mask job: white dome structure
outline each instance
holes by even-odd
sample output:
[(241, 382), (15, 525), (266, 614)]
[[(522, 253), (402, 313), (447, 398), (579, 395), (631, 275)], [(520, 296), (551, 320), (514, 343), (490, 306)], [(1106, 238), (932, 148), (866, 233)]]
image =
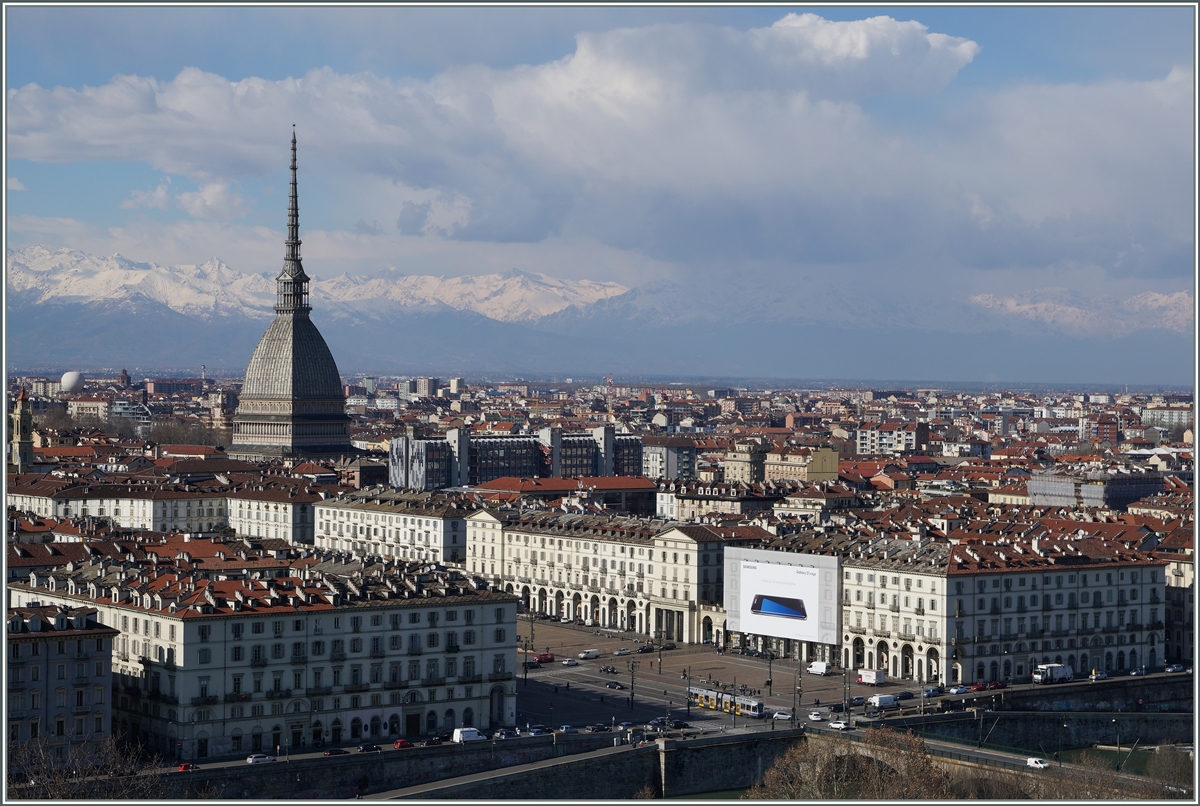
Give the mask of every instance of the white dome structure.
[(69, 371), (63, 375), (60, 381), (60, 387), (63, 392), (76, 392), (82, 390), (84, 383), (84, 379), (81, 373), (76, 371)]

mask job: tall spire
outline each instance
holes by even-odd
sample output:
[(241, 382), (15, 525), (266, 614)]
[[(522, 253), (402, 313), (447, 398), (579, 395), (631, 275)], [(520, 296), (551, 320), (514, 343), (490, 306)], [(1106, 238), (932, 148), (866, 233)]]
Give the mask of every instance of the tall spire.
[(308, 285), (309, 277), (304, 273), (300, 253), (301, 241), (299, 237), (297, 176), (297, 143), (294, 123), (291, 145), (291, 174), (286, 247), (284, 264), (281, 272), (277, 279), (277, 298), (276, 313), (308, 312)]

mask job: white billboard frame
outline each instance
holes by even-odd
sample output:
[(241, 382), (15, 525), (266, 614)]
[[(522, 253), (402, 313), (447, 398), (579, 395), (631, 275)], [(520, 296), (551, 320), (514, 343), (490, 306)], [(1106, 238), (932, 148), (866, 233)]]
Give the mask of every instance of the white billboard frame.
[(841, 608), (839, 599), (841, 564), (840, 557), (731, 547), (726, 549), (724, 560), (724, 603), (727, 631), (824, 644), (841, 644)]

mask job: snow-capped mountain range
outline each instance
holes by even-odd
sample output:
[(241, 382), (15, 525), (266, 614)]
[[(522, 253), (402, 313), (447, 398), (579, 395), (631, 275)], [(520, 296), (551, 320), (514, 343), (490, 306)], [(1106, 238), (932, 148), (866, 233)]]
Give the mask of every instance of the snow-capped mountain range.
[[(69, 249), (52, 251), (37, 245), (7, 252), (7, 282), (10, 304), (39, 305), (50, 303), (79, 304), (114, 303), (142, 300), (157, 303), (185, 316), (205, 320), (225, 316), (265, 319), (273, 316), (276, 286), (273, 274), (244, 274), (214, 258), (200, 265), (165, 266), (135, 262), (119, 254), (104, 258)], [(313, 304), (347, 315), (383, 316), (389, 309), (442, 307), (473, 312), (499, 322), (531, 322), (572, 308), (585, 309), (595, 303), (624, 295), (630, 290), (616, 283), (587, 280), (568, 280), (513, 270), (509, 273), (444, 277), (402, 275), (370, 278), (344, 275), (328, 279), (314, 279), (310, 287)]]

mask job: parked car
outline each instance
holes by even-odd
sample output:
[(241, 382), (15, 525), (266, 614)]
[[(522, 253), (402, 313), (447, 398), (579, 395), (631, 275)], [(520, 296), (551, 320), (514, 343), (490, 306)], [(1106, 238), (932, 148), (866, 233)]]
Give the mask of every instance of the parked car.
[(427, 738), (420, 743), (421, 747), (437, 746), (443, 744), (443, 739), (439, 736), (432, 736)]
[(275, 757), (260, 753), (254, 754), (247, 757), (247, 762), (251, 764), (272, 762), (277, 761)]
[(625, 689), (625, 687), (621, 682), (615, 681), (608, 681), (605, 686), (610, 689), (621, 690)]
[(200, 768), (196, 763), (185, 762), (178, 765), (178, 771), (194, 771)]
[(1046, 759), (1035, 757), (1027, 758), (1026, 765), (1031, 768), (1038, 769), (1048, 769), (1051, 765)]
[(621, 647), (614, 651), (613, 654), (615, 656), (622, 656), (632, 654), (630, 650), (625, 647)]
[(668, 642), (661, 645), (661, 649), (664, 651), (674, 650), (677, 648), (675, 643), (671, 642)]
[(379, 745), (367, 743), (369, 744), (363, 744), (358, 747), (358, 752), (363, 753), (377, 753), (382, 751)]
[(955, 695), (967, 693), (968, 687), (964, 685), (955, 685), (946, 690), (947, 694)]
[(324, 751), (324, 755), (327, 756), (345, 755), (348, 751), (341, 748), (331, 748)]
[(499, 740), (517, 738), (518, 735), (516, 731), (506, 728), (502, 728), (493, 733), (493, 738)]
[(1166, 667), (1164, 670), (1167, 673), (1182, 673), (1185, 671), (1185, 667), (1180, 664), (1174, 664)]
[(808, 720), (812, 722), (819, 722), (824, 721), (824, 716), (818, 711), (813, 711), (808, 714)]
[(897, 699), (902, 700), (913, 699), (915, 696), (913, 692), (909, 691), (901, 691), (896, 694)]
[(562, 665), (569, 667), (580, 666), (577, 660), (573, 658), (568, 658), (562, 661)]
[(844, 721), (838, 720), (840, 721), (834, 721), (829, 723), (829, 728), (835, 730), (842, 731), (851, 729), (851, 725)]
[(413, 742), (403, 738), (401, 738), (396, 740), (393, 744), (393, 749), (405, 749), (412, 748), (415, 746)]

